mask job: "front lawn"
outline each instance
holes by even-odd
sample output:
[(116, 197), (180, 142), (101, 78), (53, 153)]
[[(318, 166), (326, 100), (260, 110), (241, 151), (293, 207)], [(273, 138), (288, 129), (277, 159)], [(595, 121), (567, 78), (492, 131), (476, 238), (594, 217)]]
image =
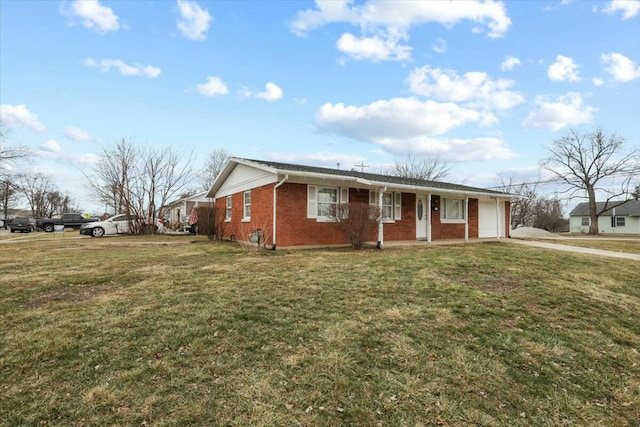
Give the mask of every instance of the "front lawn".
[(53, 239), (3, 244), (0, 260), (0, 426), (167, 426), (171, 425), (280, 426), (424, 426), (637, 425), (640, 415), (640, 283), (638, 262), (593, 257), (500, 243), (483, 243), (358, 252), (343, 250), (249, 253), (230, 243), (211, 243), (198, 237), (152, 236), (96, 239)]

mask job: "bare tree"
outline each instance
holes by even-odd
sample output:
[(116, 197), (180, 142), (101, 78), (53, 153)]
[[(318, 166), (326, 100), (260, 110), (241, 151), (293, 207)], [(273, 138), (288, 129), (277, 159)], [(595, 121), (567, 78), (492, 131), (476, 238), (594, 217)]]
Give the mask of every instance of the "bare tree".
[(0, 125), (0, 178), (5, 178), (9, 175), (10, 165), (15, 165), (22, 161), (29, 160), (33, 154), (27, 147), (21, 146), (9, 146), (7, 140), (9, 132), (1, 122)]
[[(588, 199), (591, 222), (589, 233), (593, 235), (598, 234), (598, 218), (604, 211), (620, 205), (631, 198), (633, 181), (640, 177), (640, 151), (636, 149), (624, 152), (625, 139), (614, 134), (607, 135), (600, 128), (590, 133), (582, 134), (576, 130), (571, 130), (569, 134), (555, 140), (548, 149), (550, 156), (543, 161), (543, 166), (555, 175), (557, 179), (567, 186), (566, 192), (570, 198), (579, 197)], [(599, 210), (596, 200), (599, 195), (604, 202)]]
[(144, 224), (154, 224), (163, 207), (170, 199), (183, 192), (192, 180), (191, 166), (195, 157), (191, 153), (186, 159), (174, 148), (151, 148), (134, 145), (131, 141), (122, 140), (114, 146), (105, 148), (97, 165), (89, 174), (85, 174), (94, 193), (94, 197), (103, 203), (115, 213), (125, 213), (131, 218), (129, 227), (133, 234), (139, 234), (154, 229)]
[(229, 152), (222, 148), (218, 148), (211, 152), (207, 158), (205, 165), (199, 174), (201, 183), (201, 188), (205, 191), (209, 190), (216, 178), (222, 170), (230, 156)]
[(15, 174), (14, 178), (19, 190), (23, 195), (27, 201), (34, 217), (47, 217), (51, 209), (48, 194), (55, 190), (50, 181), (49, 176), (39, 173), (28, 173)]
[(564, 218), (562, 206), (561, 202), (556, 198), (539, 198), (535, 203), (533, 208), (534, 214), (534, 219), (533, 226), (542, 229), (552, 232), (560, 231), (563, 227), (568, 226), (568, 221)]
[(511, 201), (511, 229), (515, 228), (519, 225), (526, 226), (533, 226), (535, 219), (535, 207), (538, 197), (536, 193), (536, 184), (526, 183), (518, 183), (513, 175), (507, 176), (499, 173), (498, 177), (500, 190), (504, 192), (521, 196)]
[(640, 185), (637, 185), (635, 188), (634, 193), (633, 191), (632, 198), (635, 200), (640, 200)]
[(432, 181), (442, 180), (448, 176), (450, 172), (450, 166), (438, 156), (433, 156), (427, 155), (423, 157), (419, 157), (408, 155), (400, 160), (396, 160), (393, 166), (382, 170), (382, 173), (405, 178), (409, 178)]
[[(12, 209), (19, 198), (20, 197), (17, 185), (8, 179), (4, 179), (0, 181), (0, 205), (2, 209), (2, 218), (6, 220), (9, 217), (8, 216), (9, 209)], [(6, 221), (5, 222), (6, 227)]]

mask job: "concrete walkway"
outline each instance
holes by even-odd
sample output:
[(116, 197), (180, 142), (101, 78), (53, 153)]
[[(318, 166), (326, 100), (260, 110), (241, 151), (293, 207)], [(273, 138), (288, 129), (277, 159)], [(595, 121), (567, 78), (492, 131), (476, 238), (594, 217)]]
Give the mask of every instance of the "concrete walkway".
[(538, 241), (534, 241), (515, 239), (506, 239), (510, 243), (547, 249), (578, 253), (607, 257), (627, 259), (638, 261), (640, 261), (640, 255), (597, 249), (573, 246), (558, 244), (560, 243), (551, 243)]

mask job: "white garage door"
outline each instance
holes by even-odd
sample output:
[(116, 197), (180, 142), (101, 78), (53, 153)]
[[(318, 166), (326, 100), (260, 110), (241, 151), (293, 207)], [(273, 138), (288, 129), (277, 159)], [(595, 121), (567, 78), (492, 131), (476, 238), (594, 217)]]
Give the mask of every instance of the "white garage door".
[(478, 234), (479, 238), (497, 238), (497, 222), (496, 201), (480, 201), (479, 203)]

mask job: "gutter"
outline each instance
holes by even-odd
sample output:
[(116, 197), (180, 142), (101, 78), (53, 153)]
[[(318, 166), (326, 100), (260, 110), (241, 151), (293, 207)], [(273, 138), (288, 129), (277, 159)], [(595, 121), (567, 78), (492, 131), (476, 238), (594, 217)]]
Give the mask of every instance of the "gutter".
[[(289, 177), (288, 173), (283, 179), (274, 186), (273, 193), (273, 223), (272, 250), (276, 250), (276, 223), (277, 203), (277, 188), (279, 187), (287, 181)], [(277, 173), (276, 176), (277, 178)]]
[(410, 185), (393, 183), (381, 181), (371, 181), (361, 178), (342, 175), (334, 175), (319, 173), (287, 170), (280, 171), (287, 174), (287, 175), (327, 180), (332, 180), (349, 182), (353, 182), (374, 187), (390, 187), (394, 189), (418, 191), (430, 191), (434, 193), (444, 193), (466, 195), (478, 195), (490, 197), (498, 197), (506, 199), (521, 198), (521, 196), (511, 194), (477, 191), (471, 190), (467, 191), (463, 190), (447, 189), (436, 187)]

